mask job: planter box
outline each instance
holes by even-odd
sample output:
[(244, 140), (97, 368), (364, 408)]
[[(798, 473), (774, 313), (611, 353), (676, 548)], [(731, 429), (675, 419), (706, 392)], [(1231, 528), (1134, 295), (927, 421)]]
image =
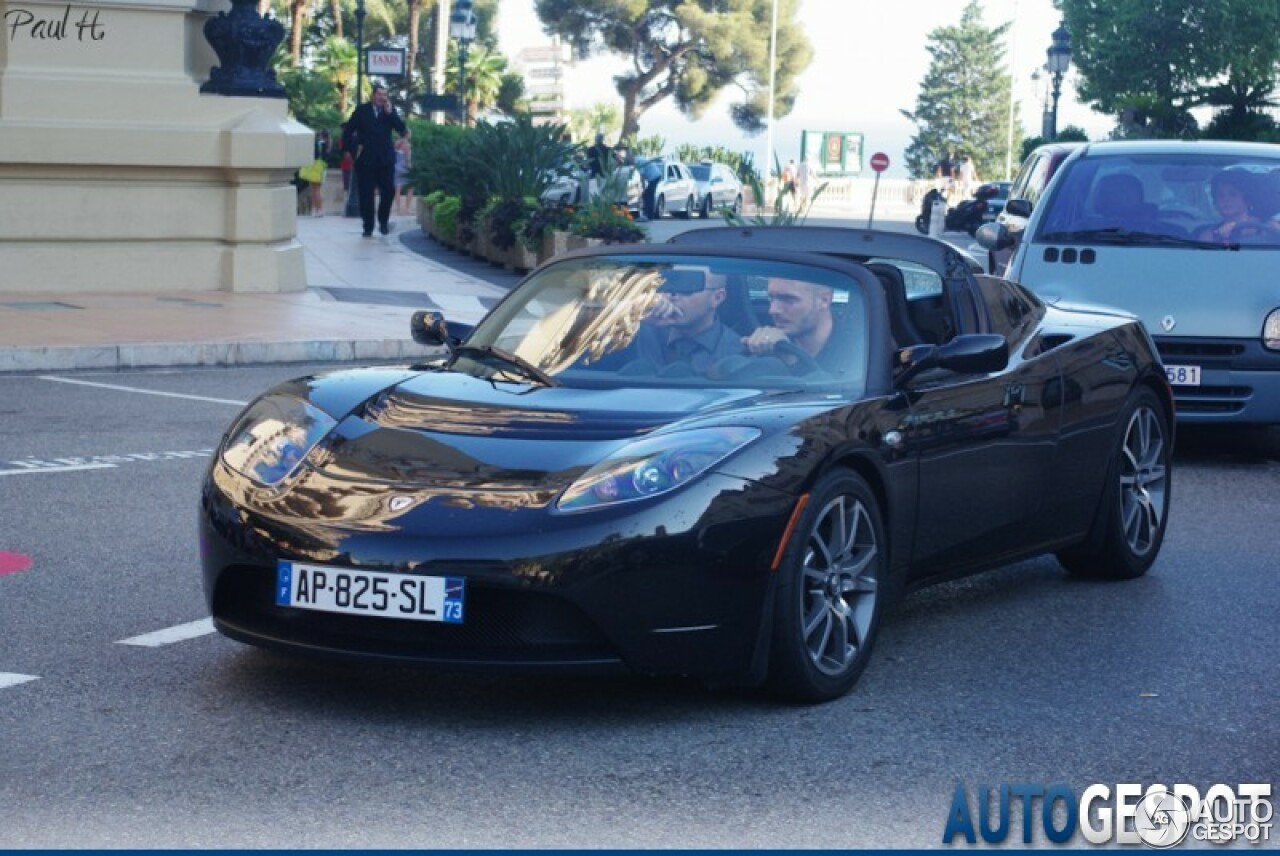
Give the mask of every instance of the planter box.
[(543, 233), (541, 246), (537, 255), (539, 265), (549, 259), (562, 254), (568, 250), (568, 240), (570, 233), (564, 231), (550, 230)]
[(603, 239), (597, 238), (584, 237), (570, 234), (568, 238), (568, 244), (567, 249), (572, 250), (601, 246), (605, 243)]
[(538, 255), (530, 251), (522, 242), (518, 241), (508, 252), (505, 267), (510, 270), (520, 273), (525, 273), (531, 270), (539, 264)]

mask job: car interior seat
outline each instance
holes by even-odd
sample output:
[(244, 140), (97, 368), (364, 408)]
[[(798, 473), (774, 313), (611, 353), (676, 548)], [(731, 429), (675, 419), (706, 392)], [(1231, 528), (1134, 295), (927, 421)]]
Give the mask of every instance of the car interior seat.
[(1130, 227), (1154, 220), (1157, 213), (1157, 207), (1145, 201), (1145, 193), (1141, 181), (1133, 175), (1120, 173), (1104, 176), (1098, 181), (1094, 194), (1094, 211), (1110, 225)]
[(728, 327), (743, 336), (748, 336), (759, 327), (755, 310), (751, 302), (746, 276), (737, 274), (726, 276), (726, 296), (717, 309), (720, 321)]
[(900, 270), (892, 264), (872, 262), (865, 265), (867, 269), (874, 273), (882, 285), (886, 300), (891, 330), (897, 347), (902, 347), (924, 343), (927, 339), (918, 328), (911, 314), (911, 309), (906, 295), (905, 282)]

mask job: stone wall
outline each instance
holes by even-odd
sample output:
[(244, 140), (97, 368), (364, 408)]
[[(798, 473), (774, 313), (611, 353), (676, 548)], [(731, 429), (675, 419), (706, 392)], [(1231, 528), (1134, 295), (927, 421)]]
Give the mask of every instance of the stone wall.
[(0, 241), (0, 292), (198, 290), (261, 292), (300, 290), (306, 286), (301, 247), (297, 241), (293, 171), (313, 158), (311, 131), (288, 118), (284, 99), (203, 95), (198, 90), (218, 61), (202, 35), (203, 21), (230, 4), (205, 0), (54, 2), (47, 0), (0, 0)]

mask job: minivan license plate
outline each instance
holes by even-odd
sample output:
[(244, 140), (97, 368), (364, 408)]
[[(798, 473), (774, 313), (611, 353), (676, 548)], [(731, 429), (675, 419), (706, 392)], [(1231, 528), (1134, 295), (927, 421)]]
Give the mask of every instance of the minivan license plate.
[(1176, 386), (1199, 386), (1201, 382), (1200, 377), (1200, 366), (1166, 365), (1165, 368), (1169, 384)]
[(465, 586), (463, 577), (439, 577), (385, 573), (280, 560), (278, 564), (276, 605), (328, 612), (422, 621), (431, 621), (463, 624)]

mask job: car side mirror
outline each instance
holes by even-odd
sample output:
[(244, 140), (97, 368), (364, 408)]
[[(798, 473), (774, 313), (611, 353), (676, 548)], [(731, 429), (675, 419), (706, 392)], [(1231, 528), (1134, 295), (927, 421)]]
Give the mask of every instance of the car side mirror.
[(1013, 235), (1004, 224), (992, 222), (980, 226), (975, 233), (975, 238), (978, 244), (990, 251), (999, 251), (1013, 246), (1015, 242)]
[(1020, 199), (1010, 199), (1006, 204), (1004, 209), (1009, 215), (1026, 218), (1031, 215), (1033, 208), (1032, 204), (1029, 200), (1018, 198)]
[(986, 374), (1002, 370), (1007, 367), (1009, 356), (1008, 344), (1004, 337), (994, 334), (971, 334), (958, 336), (943, 345), (919, 345), (900, 349), (897, 353), (896, 364), (899, 370), (896, 381), (901, 386), (918, 374), (929, 369), (939, 368), (962, 374)]
[(456, 340), (451, 341), (448, 324), (441, 313), (429, 311), (418, 311), (413, 314), (410, 324), (412, 338), (416, 343), (431, 346), (438, 346), (454, 344)]

